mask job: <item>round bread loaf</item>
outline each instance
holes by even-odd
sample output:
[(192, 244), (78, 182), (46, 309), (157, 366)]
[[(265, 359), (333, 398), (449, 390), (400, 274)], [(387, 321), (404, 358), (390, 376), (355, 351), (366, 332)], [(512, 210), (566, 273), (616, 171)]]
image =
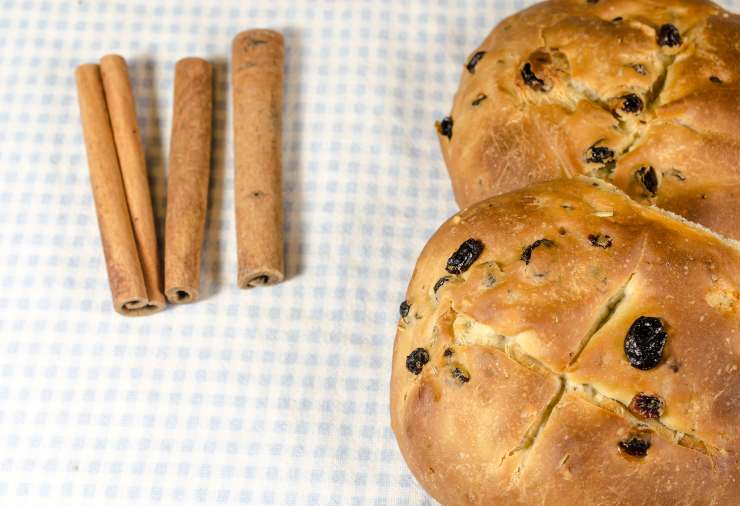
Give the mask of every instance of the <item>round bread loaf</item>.
[(480, 202), (449, 219), (428, 242), (416, 265), (401, 312), (394, 349), (391, 385), (391, 419), (400, 449), (414, 475), (432, 496), (444, 504), (736, 505), (740, 494), (740, 249), (738, 244), (656, 208), (639, 205), (614, 187), (598, 179), (580, 176), (538, 184)]
[(636, 200), (665, 208), (733, 238), (740, 238), (740, 18), (705, 0), (549, 0), (503, 20), (465, 62), (451, 114), (436, 125), (458, 203), (462, 208), (482, 199), (540, 181), (583, 174), (594, 175), (612, 182)]

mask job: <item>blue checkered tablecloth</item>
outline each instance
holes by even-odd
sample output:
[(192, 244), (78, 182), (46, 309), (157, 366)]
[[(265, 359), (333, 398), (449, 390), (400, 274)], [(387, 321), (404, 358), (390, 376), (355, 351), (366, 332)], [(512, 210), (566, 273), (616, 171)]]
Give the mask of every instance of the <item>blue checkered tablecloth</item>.
[[(388, 422), (388, 384), (397, 310), (416, 258), (428, 236), (455, 208), (432, 122), (448, 111), (464, 59), (498, 20), (530, 3), (518, 1), (387, 0), (379, 1), (281, 0), (225, 1), (70, 1), (0, 0), (0, 505), (137, 504), (431, 504), (402, 461)], [(163, 228), (174, 62), (184, 56), (203, 56), (214, 62), (216, 126), (208, 218), (202, 265), (202, 301), (139, 319), (124, 318), (113, 312), (88, 178), (73, 75), (74, 66), (116, 51), (128, 59), (149, 168), (160, 235)], [(284, 140), (287, 281), (277, 287), (244, 291), (237, 290), (228, 61), (232, 36), (251, 27), (279, 28), (286, 36)]]

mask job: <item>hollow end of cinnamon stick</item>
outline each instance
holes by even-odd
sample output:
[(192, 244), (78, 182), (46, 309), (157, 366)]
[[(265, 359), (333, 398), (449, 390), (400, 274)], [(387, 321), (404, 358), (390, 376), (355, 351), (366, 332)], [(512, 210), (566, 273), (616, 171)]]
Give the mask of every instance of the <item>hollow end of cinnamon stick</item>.
[(248, 289), (263, 286), (273, 285), (281, 282), (284, 278), (284, 274), (282, 270), (270, 269), (252, 269), (250, 270), (240, 270), (238, 274), (238, 286), (242, 289)]
[(158, 312), (164, 309), (165, 305), (164, 301), (152, 300), (137, 298), (132, 298), (114, 302), (114, 306), (117, 312), (126, 316), (144, 316)]
[(180, 286), (174, 286), (166, 288), (165, 295), (170, 303), (175, 304), (182, 304), (189, 303), (197, 299), (198, 295), (198, 291), (192, 287)]

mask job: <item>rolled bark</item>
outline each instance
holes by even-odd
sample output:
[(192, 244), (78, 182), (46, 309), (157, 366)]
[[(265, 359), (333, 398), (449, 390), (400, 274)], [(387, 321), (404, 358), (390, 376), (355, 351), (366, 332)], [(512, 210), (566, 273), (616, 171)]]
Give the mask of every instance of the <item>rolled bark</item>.
[(78, 67), (75, 72), (79, 101), (81, 119), (87, 155), (91, 183), (114, 308), (118, 313), (131, 316), (148, 314), (161, 310), (165, 305), (149, 298), (135, 240), (109, 115), (99, 65), (85, 64)]
[(143, 147), (138, 127), (134, 100), (126, 62), (120, 55), (105, 55), (100, 62), (100, 70), (119, 164), (135, 240), (150, 304), (164, 307), (165, 303), (164, 296), (162, 292), (158, 251), (151, 197)]
[(282, 183), (282, 167), (281, 156), (284, 44), (282, 35), (275, 31), (258, 29), (241, 32), (234, 38), (232, 46), (232, 70), (235, 178), (235, 200), (238, 266), (238, 287), (243, 288), (274, 284), (284, 279)]
[(194, 301), (199, 295), (200, 257), (206, 216), (211, 152), (212, 106), (212, 69), (208, 62), (199, 58), (185, 58), (177, 62), (175, 72), (172, 130), (171, 136), (165, 235), (165, 295), (170, 302), (178, 304)]

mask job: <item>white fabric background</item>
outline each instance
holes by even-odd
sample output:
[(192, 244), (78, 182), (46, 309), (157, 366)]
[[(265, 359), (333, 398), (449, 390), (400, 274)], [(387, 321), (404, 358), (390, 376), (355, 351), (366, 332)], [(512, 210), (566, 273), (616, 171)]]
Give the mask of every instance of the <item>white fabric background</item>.
[[(449, 110), (463, 61), (496, 22), (530, 2), (514, 1), (217, 1), (74, 1), (4, 0), (0, 7), (0, 504), (426, 504), (431, 502), (406, 470), (389, 427), (388, 382), (397, 311), (417, 254), (430, 234), (455, 208), (432, 124)], [(95, 61), (108, 52), (121, 53), (129, 60), (161, 233), (163, 218), (174, 62), (187, 55), (203, 56), (215, 63), (216, 126), (208, 219), (202, 269), (202, 301), (136, 320), (113, 313), (88, 179), (73, 74), (76, 64)], [(284, 143), (287, 281), (278, 287), (245, 292), (237, 289), (233, 216), (231, 127), (228, 73), (230, 40), (240, 29), (275, 27), (287, 36)]]

